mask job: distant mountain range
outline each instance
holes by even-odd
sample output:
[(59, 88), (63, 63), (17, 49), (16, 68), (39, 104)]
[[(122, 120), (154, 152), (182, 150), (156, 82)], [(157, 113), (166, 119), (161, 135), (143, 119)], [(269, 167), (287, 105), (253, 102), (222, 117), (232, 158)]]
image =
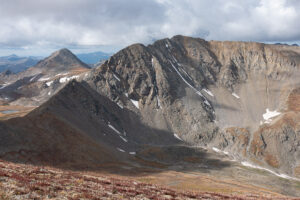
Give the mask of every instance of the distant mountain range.
[[(12, 54), (12, 55), (0, 57), (0, 72), (6, 71), (8, 70), (13, 73), (16, 73), (24, 71), (30, 67), (31, 67), (37, 64), (44, 57), (38, 56), (21, 57), (14, 54)], [(102, 62), (110, 57), (112, 55), (109, 53), (102, 52), (98, 51), (100, 52), (85, 53), (81, 54), (76, 54), (77, 57), (83, 62), (87, 64), (91, 67), (93, 67), (97, 64)]]
[(83, 62), (90, 65), (93, 65), (103, 61), (107, 59), (112, 55), (111, 53), (107, 53), (99, 51), (99, 52), (86, 53), (80, 54), (76, 54), (77, 57)]
[(299, 45), (295, 43), (290, 45), (286, 43), (275, 43), (275, 45), (281, 45), (294, 46), (299, 46)]
[(12, 55), (0, 57), (0, 72), (8, 70), (15, 73), (23, 71), (32, 66), (36, 64), (42, 57), (32, 57), (34, 56), (26, 57), (20, 57), (14, 54), (12, 54)]

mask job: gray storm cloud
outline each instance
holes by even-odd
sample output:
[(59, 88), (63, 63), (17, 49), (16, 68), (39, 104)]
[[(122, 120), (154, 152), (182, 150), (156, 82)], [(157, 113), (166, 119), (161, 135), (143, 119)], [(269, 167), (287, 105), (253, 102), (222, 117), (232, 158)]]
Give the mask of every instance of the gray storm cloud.
[(154, 40), (179, 34), (200, 37), (211, 40), (221, 40), (270, 41), (300, 41), (300, 23), (300, 2), (296, 0), (209, 0), (90, 0), (53, 0), (49, 1), (27, 0), (3, 0), (0, 5), (0, 43), (2, 47), (43, 47), (56, 45), (60, 46), (77, 45), (118, 45), (122, 46), (137, 42), (148, 43)]

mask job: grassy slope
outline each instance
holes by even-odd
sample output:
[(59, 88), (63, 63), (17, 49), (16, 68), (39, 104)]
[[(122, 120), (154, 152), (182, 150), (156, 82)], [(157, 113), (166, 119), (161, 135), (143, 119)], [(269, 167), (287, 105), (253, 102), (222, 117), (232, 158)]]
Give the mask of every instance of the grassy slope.
[(241, 196), (235, 196), (209, 192), (194, 193), (181, 191), (181, 192), (151, 184), (139, 182), (132, 180), (114, 176), (93, 175), (93, 177), (86, 172), (76, 172), (45, 167), (36, 167), (31, 165), (15, 164), (4, 161), (0, 161), (0, 199), (83, 199), (257, 199), (272, 199), (270, 198), (255, 195)]

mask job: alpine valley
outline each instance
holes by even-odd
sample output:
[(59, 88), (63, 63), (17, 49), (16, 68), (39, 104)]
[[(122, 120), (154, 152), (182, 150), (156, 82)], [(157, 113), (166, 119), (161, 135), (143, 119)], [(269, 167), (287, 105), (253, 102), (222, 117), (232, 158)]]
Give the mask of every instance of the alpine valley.
[(249, 42), (211, 41), (178, 35), (171, 38), (159, 40), (150, 45), (134, 44), (121, 50), (93, 68), (81, 61), (68, 49), (61, 49), (24, 71), (17, 73), (1, 72), (0, 77), (0, 188), (3, 198), (14, 199), (158, 199), (292, 199), (300, 196), (300, 46), (277, 45)]

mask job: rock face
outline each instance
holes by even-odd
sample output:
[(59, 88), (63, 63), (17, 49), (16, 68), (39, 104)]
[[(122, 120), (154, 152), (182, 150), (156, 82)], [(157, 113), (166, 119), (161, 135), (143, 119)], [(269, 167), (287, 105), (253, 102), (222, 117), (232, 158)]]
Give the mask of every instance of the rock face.
[[(176, 36), (171, 39), (164, 39), (147, 46), (137, 44), (127, 47), (114, 55), (100, 67), (92, 71), (86, 80), (91, 87), (101, 94), (107, 96), (113, 101), (132, 110), (140, 115), (142, 120), (147, 126), (174, 133), (187, 143), (208, 146), (215, 146), (228, 152), (236, 158), (241, 160), (248, 159), (253, 163), (273, 168), (282, 172), (299, 176), (296, 172), (299, 167), (300, 137), (297, 126), (298, 122), (298, 94), (295, 90), (299, 83), (300, 51), (299, 47), (280, 45), (269, 45), (258, 43), (205, 41), (201, 39), (180, 36)], [(131, 102), (138, 102), (139, 109), (135, 108)], [(270, 116), (276, 111), (280, 114), (275, 117)]]
[[(231, 155), (238, 160), (244, 160), (295, 176), (300, 177), (299, 171), (300, 167), (299, 96), (300, 48), (295, 46), (277, 45), (269, 45), (258, 43), (205, 41), (201, 39), (181, 36), (176, 36), (172, 38), (160, 40), (147, 47), (141, 44), (134, 44), (118, 52), (103, 64), (87, 73), (79, 79), (80, 83), (73, 81), (25, 119), (35, 116), (41, 117), (43, 112), (50, 113), (55, 116), (60, 116), (69, 125), (103, 146), (108, 145), (122, 153), (128, 153), (138, 151), (148, 144), (157, 145), (175, 144), (182, 141), (188, 144), (219, 148)], [(37, 65), (49, 64), (49, 72), (55, 65), (46, 60)], [(105, 138), (104, 134), (109, 130), (116, 135)], [(74, 66), (71, 62), (65, 62), (69, 66)], [(13, 121), (4, 122), (5, 126)], [(59, 61), (60, 57), (54, 60)]]

